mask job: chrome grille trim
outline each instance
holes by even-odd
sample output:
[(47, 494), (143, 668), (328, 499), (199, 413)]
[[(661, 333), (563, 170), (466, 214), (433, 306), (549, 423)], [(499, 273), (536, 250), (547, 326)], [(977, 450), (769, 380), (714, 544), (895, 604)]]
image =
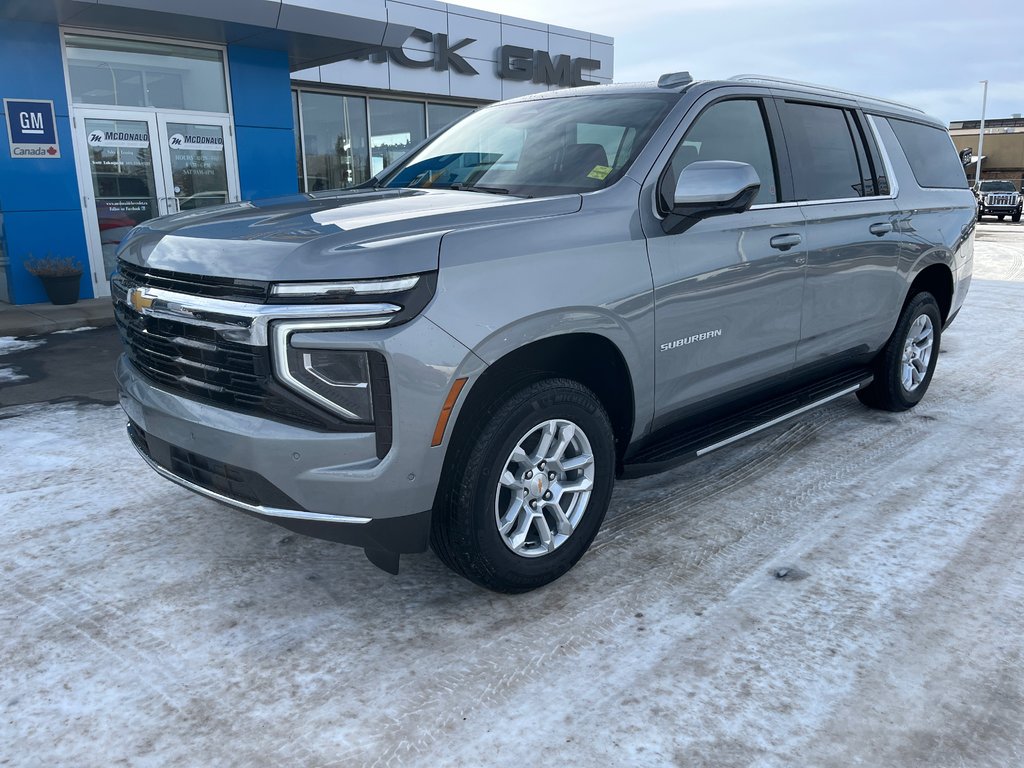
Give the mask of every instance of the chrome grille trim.
[(255, 346), (268, 346), (268, 328), (271, 321), (283, 319), (330, 319), (343, 322), (350, 329), (379, 327), (388, 323), (393, 315), (401, 310), (400, 306), (387, 303), (312, 305), (274, 305), (258, 304), (184, 294), (161, 288), (133, 284), (116, 274), (111, 283), (112, 299), (141, 314), (210, 328), (227, 341)]

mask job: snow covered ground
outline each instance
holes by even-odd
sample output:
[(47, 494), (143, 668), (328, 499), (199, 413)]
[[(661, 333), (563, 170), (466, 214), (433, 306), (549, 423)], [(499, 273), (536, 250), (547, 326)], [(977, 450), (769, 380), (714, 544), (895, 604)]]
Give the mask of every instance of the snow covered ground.
[(593, 549), (569, 575), (547, 589), (514, 598), (484, 592), (447, 572), (431, 554), (405, 558), (397, 579), (372, 567), (358, 550), (307, 539), (197, 498), (152, 474), (130, 448), (117, 407), (65, 404), (0, 409), (0, 552), (0, 765), (395, 766), (1015, 766), (1024, 764), (1024, 377), (1024, 227), (993, 223), (980, 226), (975, 282), (965, 309), (945, 336), (937, 373), (925, 402), (911, 413), (895, 415), (865, 410), (853, 396), (669, 474), (618, 484), (609, 518)]

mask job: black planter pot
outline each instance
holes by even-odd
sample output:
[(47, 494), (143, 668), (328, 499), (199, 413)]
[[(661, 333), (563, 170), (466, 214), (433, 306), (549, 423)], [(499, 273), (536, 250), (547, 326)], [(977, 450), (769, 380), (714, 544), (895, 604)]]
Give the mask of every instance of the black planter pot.
[(43, 284), (46, 294), (53, 305), (67, 305), (77, 303), (79, 296), (79, 287), (81, 274), (73, 275), (49, 276), (39, 276)]

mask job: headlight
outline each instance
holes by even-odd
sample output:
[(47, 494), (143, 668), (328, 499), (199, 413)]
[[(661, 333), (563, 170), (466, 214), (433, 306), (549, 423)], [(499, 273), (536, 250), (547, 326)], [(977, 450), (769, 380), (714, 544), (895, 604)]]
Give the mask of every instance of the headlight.
[[(383, 384), (379, 373), (375, 375), (372, 369), (385, 366), (381, 353), (358, 350), (335, 350), (292, 345), (292, 334), (313, 331), (346, 330), (346, 323), (327, 320), (315, 321), (278, 322), (273, 325), (273, 354), (275, 374), (283, 384), (307, 399), (348, 421), (369, 424), (374, 423), (374, 383)], [(391, 393), (378, 393), (389, 398)], [(371, 355), (375, 357), (371, 366)]]

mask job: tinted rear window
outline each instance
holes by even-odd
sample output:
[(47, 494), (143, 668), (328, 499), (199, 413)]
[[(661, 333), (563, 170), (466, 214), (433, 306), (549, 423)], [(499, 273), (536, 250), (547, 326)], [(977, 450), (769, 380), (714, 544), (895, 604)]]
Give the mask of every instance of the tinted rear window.
[(968, 184), (963, 166), (947, 132), (941, 128), (893, 118), (889, 118), (889, 123), (898, 139), (919, 185), (928, 188), (967, 188)]
[(874, 184), (866, 185), (865, 178), (871, 178), (866, 166), (866, 157), (862, 162), (863, 148), (859, 154), (855, 142), (860, 140), (852, 133), (846, 110), (837, 107), (791, 102), (785, 102), (782, 118), (793, 169), (797, 200), (821, 200), (854, 198), (874, 193)]

